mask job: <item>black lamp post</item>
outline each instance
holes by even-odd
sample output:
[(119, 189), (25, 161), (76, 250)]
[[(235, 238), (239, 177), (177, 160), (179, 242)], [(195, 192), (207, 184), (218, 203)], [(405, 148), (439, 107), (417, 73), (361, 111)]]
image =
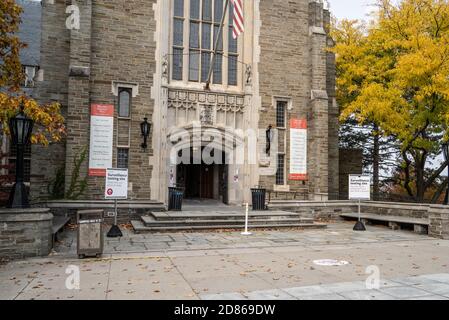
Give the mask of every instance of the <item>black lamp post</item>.
[(273, 132), (272, 125), (269, 125), (269, 126), (266, 131), (266, 153), (269, 157), (270, 154), (271, 146), (271, 144), (273, 140)]
[[(446, 162), (449, 158), (449, 143), (445, 143), (444, 145), (443, 143), (443, 152), (445, 160)], [(444, 202), (445, 205), (449, 205), (449, 182), (446, 191)], [(449, 178), (449, 165), (448, 167), (448, 180)]]
[(28, 208), (29, 205), (26, 187), (24, 183), (24, 147), (29, 144), (34, 122), (25, 115), (23, 111), (24, 107), (22, 103), (20, 111), (17, 115), (9, 120), (9, 126), (11, 137), (11, 143), (16, 146), (16, 181), (11, 191), (8, 203), (8, 208)]
[(140, 125), (141, 129), (141, 133), (144, 139), (143, 144), (142, 142), (141, 146), (145, 151), (147, 148), (147, 138), (149, 137), (151, 130), (151, 123), (148, 122), (148, 118), (145, 117), (143, 122)]

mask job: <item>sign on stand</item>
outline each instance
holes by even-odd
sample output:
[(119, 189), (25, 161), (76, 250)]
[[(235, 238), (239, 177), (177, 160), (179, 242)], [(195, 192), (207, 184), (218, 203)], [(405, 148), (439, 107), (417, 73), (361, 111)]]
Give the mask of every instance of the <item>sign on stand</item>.
[(371, 200), (371, 177), (368, 175), (349, 175), (349, 200), (358, 200), (358, 221), (354, 227), (354, 231), (365, 231), (366, 229), (361, 219), (361, 200)]
[(370, 200), (371, 198), (371, 177), (368, 175), (349, 175), (349, 199), (352, 200)]
[(122, 235), (121, 231), (117, 224), (117, 218), (118, 214), (117, 205), (118, 200), (126, 200), (128, 197), (128, 169), (106, 169), (105, 195), (105, 200), (114, 200), (114, 206), (115, 210), (114, 219), (114, 224), (108, 233), (107, 237), (121, 237)]
[(105, 199), (110, 200), (123, 200), (128, 198), (128, 169), (106, 169), (106, 174)]

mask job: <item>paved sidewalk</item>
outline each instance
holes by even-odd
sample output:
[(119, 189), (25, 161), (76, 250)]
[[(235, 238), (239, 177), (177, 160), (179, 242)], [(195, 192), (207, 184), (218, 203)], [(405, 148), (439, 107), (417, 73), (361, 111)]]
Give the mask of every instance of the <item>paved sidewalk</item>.
[[(221, 232), (217, 231), (205, 232), (161, 233), (136, 234), (131, 230), (122, 228), (123, 238), (105, 238), (105, 247), (104, 252), (107, 254), (169, 251), (176, 250), (195, 250), (249, 248), (267, 248), (291, 246), (302, 246), (331, 245), (344, 246), (349, 249), (358, 244), (402, 241), (425, 240), (433, 240), (431, 238), (410, 232), (394, 232), (385, 227), (368, 227), (367, 232), (360, 233), (352, 230), (354, 222), (340, 222), (328, 225), (328, 229), (312, 230), (284, 229), (277, 231), (254, 231), (253, 235), (249, 237), (242, 236), (239, 232)], [(59, 236), (59, 240), (53, 255), (76, 258), (76, 230), (65, 230), (63, 234)]]
[[(126, 233), (124, 238), (107, 244), (106, 253), (102, 259), (77, 260), (73, 245), (48, 258), (19, 261), (0, 266), (0, 299), (191, 299), (238, 298), (258, 299), (265, 298), (334, 299), (349, 299), (448, 298), (449, 242), (407, 232), (369, 226), (367, 233), (352, 232), (352, 224), (338, 223), (325, 230), (285, 231), (256, 232), (252, 237), (245, 238), (238, 233), (197, 233), (137, 235)], [(367, 291), (364, 284), (373, 267), (378, 269), (382, 280), (380, 289)], [(319, 259), (345, 260), (349, 264), (337, 266), (320, 266), (313, 262)], [(80, 290), (70, 290), (74, 272), (79, 267)], [(141, 243), (137, 249), (131, 245)], [(141, 251), (131, 253), (128, 249)], [(163, 245), (165, 249), (155, 249)]]
[(205, 294), (201, 295), (201, 299), (206, 300), (398, 300), (449, 300), (449, 273), (437, 274), (395, 278), (390, 280), (381, 280), (378, 288), (367, 287), (366, 282), (362, 281), (334, 283), (330, 284), (279, 289), (264, 290), (242, 293), (238, 292), (217, 294)]

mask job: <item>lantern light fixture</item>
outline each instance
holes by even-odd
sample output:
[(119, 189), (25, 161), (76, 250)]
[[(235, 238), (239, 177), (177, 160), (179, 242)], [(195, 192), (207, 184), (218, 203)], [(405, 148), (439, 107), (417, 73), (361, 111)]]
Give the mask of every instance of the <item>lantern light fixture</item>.
[(24, 152), (25, 146), (29, 144), (33, 128), (34, 122), (24, 114), (24, 104), (22, 103), (18, 114), (9, 120), (9, 127), (12, 145), (16, 147), (16, 161), (15, 165), (16, 179), (15, 183), (11, 191), (8, 203), (8, 208), (28, 208), (29, 204), (27, 191), (24, 182)]
[(148, 118), (146, 117), (145, 117), (143, 122), (140, 124), (141, 130), (141, 134), (143, 138), (143, 142), (141, 145), (141, 146), (145, 151), (147, 148), (147, 140), (150, 134), (151, 130), (151, 123), (148, 122)]

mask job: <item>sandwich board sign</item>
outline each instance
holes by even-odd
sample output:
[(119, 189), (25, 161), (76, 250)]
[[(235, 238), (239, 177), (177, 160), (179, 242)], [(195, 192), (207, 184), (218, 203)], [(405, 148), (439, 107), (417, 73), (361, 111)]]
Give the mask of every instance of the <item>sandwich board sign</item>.
[(349, 199), (352, 200), (370, 200), (371, 198), (371, 177), (368, 175), (349, 175)]
[(128, 198), (128, 169), (107, 169), (106, 172), (105, 196), (105, 199), (110, 200), (124, 200)]

